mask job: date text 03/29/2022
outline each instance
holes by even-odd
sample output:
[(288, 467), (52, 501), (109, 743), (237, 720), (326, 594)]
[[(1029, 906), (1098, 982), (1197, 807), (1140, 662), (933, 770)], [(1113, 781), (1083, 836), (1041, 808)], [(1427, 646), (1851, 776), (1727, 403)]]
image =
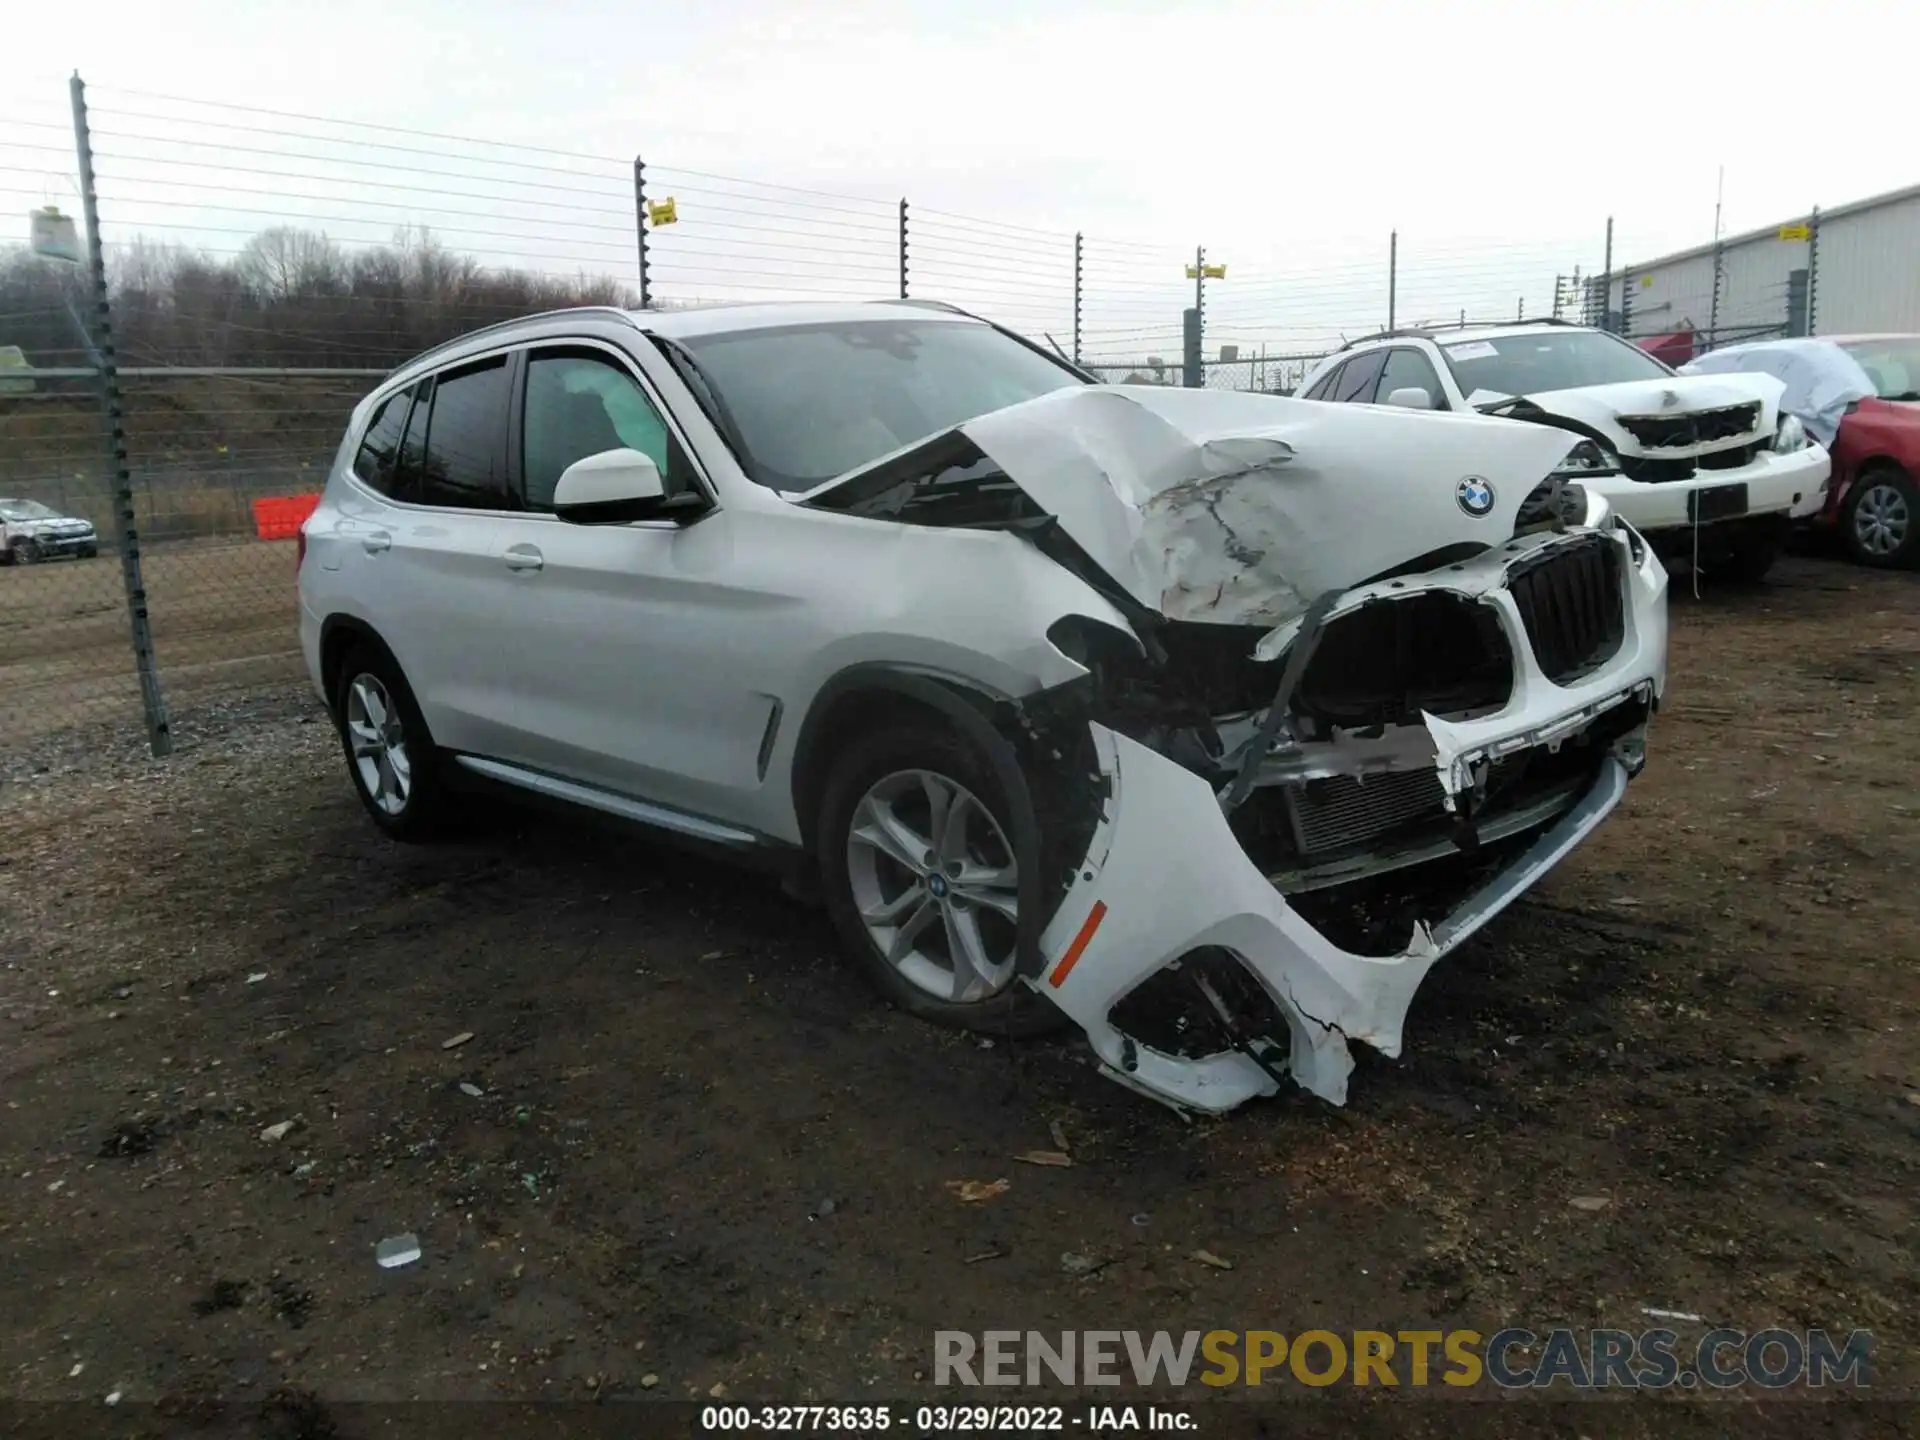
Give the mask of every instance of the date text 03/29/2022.
[(1078, 1432), (1096, 1434), (1135, 1430), (1190, 1434), (1199, 1428), (1194, 1413), (1178, 1406), (1121, 1404), (1066, 1407), (1061, 1405), (960, 1405), (806, 1405), (744, 1406), (710, 1405), (701, 1408), (700, 1426), (703, 1431), (726, 1433), (884, 1433), (895, 1429), (914, 1434)]

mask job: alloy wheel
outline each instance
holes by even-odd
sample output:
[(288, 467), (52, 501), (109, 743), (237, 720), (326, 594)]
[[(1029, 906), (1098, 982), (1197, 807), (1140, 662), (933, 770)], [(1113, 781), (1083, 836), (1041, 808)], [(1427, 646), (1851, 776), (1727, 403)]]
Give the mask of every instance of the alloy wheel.
[(957, 781), (927, 769), (891, 773), (870, 787), (854, 809), (847, 837), (848, 877), (856, 910), (875, 948), (908, 982), (938, 999), (956, 1003), (980, 1002), (999, 993), (1013, 981), (1017, 954), (1018, 874), (1013, 849), (989, 807)]
[(403, 724), (386, 686), (372, 673), (355, 676), (348, 688), (344, 720), (353, 763), (365, 793), (377, 808), (389, 816), (398, 816), (405, 808), (412, 789), (412, 773)]

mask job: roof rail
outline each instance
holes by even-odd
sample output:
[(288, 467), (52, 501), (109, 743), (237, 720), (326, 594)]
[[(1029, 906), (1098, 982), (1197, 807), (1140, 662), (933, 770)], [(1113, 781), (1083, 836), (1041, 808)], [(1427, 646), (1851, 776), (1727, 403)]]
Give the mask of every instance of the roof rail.
[(1401, 338), (1431, 338), (1437, 332), (1536, 325), (1587, 328), (1580, 322), (1557, 317), (1542, 316), (1505, 320), (1478, 320), (1437, 322), (1421, 326), (1391, 329), (1357, 337), (1344, 343), (1335, 353), (1339, 353), (1358, 345), (1384, 339)]
[(590, 314), (614, 316), (633, 324), (630, 312), (618, 306), (586, 305), (560, 308), (507, 319), (459, 335), (431, 347), (400, 363), (386, 373), (392, 374), (445, 351), (464, 344), (472, 340), (514, 327), (563, 316)]
[(970, 318), (976, 318), (955, 304), (944, 300), (903, 297), (895, 298), (888, 298), (868, 303), (901, 305), (961, 315)]

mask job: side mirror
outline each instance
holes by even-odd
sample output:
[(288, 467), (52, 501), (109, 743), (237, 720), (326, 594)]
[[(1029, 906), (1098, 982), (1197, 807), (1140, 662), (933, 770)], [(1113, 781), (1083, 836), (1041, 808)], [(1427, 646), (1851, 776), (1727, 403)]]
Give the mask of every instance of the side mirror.
[(562, 520), (582, 524), (617, 524), (640, 520), (677, 517), (680, 512), (706, 509), (705, 500), (697, 495), (667, 496), (658, 467), (648, 455), (629, 448), (618, 448), (587, 456), (567, 467), (557, 482), (553, 501), (555, 514)]
[(1389, 393), (1384, 403), (1389, 406), (1419, 410), (1430, 410), (1434, 408), (1433, 396), (1423, 387), (1411, 386), (1396, 389)]

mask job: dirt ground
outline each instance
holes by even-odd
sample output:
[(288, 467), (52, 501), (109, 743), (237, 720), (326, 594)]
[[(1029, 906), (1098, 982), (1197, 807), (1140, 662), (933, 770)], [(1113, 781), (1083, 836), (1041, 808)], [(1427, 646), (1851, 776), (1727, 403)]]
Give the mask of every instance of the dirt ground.
[[(1915, 1394), (1920, 1204), (1920, 782), (1920, 579), (1794, 559), (1761, 589), (1674, 595), (1670, 697), (1624, 809), (1530, 897), (1435, 972), (1413, 1008), (1401, 1061), (1363, 1053), (1344, 1110), (1297, 1092), (1192, 1125), (1095, 1075), (1078, 1040), (994, 1045), (933, 1030), (880, 1006), (836, 959), (826, 923), (761, 879), (591, 829), (528, 819), (441, 849), (392, 846), (359, 813), (330, 731), (298, 689), (263, 691), (221, 737), (189, 738), (172, 762), (30, 742), (9, 752), (0, 799), (0, 1396), (195, 1403), (280, 1397), (325, 1433), (354, 1434), (349, 1401), (505, 1398), (930, 1399), (935, 1330), (1647, 1327), (1646, 1305), (1729, 1326), (1873, 1330), (1877, 1396)], [(1536, 1407), (1476, 1406), (1504, 1434), (1908, 1430), (1906, 1413), (1727, 1401), (1700, 1408), (1659, 1400), (1577, 1423)], [(1459, 1407), (1398, 1394), (1338, 1402), (1360, 1429), (1452, 1431)], [(383, 1271), (374, 1244), (404, 1231), (420, 1237), (421, 1262)], [(1071, 1168), (1018, 1163), (1061, 1130)], [(957, 1201), (949, 1181), (1009, 1180), (987, 1203)]]
[[(140, 727), (141, 708), (121, 565), (111, 546), (96, 558), (0, 568), (0, 746), (23, 745), (78, 724), (124, 721)], [(210, 697), (242, 694), (263, 684), (301, 674), (297, 651), (294, 543), (230, 539), (163, 543), (146, 547), (141, 568), (165, 699), (190, 714)]]

